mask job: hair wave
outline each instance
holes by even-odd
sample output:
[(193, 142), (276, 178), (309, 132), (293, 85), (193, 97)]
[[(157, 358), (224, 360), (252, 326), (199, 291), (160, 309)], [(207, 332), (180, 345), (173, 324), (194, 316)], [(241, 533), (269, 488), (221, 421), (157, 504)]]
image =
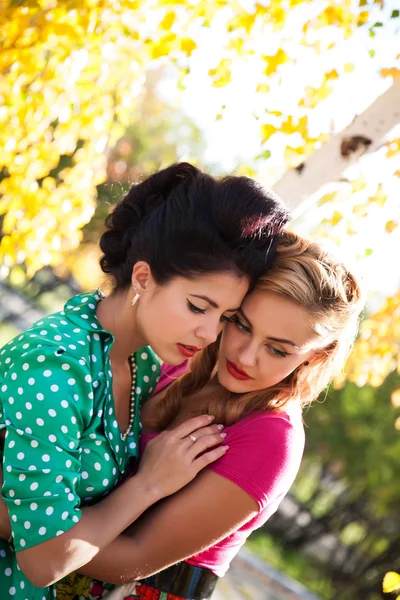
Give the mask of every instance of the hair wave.
[(278, 245), (272, 265), (256, 284), (255, 289), (274, 293), (303, 307), (310, 314), (312, 323), (322, 342), (321, 348), (315, 352), (308, 365), (301, 364), (281, 382), (267, 389), (241, 394), (229, 392), (217, 382), (216, 372), (220, 339), (203, 350), (193, 359), (190, 370), (171, 385), (157, 408), (157, 418), (151, 425), (163, 430), (171, 423), (185, 399), (199, 391), (212, 380), (218, 386), (206, 405), (198, 412), (214, 414), (217, 422), (230, 425), (249, 413), (257, 411), (274, 411), (283, 408), (289, 401), (296, 400), (303, 406), (310, 404), (342, 369), (351, 350), (358, 328), (359, 316), (363, 306), (363, 295), (356, 277), (338, 260), (323, 250), (319, 245), (290, 232), (285, 232)]

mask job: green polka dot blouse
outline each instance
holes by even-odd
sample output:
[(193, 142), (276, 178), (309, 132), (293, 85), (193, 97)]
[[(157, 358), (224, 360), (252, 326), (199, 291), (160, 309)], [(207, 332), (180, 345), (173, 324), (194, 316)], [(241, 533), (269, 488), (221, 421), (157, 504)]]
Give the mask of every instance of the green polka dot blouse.
[[(69, 300), (61, 312), (48, 316), (8, 343), (0, 352), (0, 430), (6, 430), (2, 453), (4, 480), (2, 495), (7, 504), (11, 521), (13, 542), (16, 551), (32, 547), (67, 531), (80, 520), (82, 506), (99, 500), (117, 486), (129, 469), (130, 460), (138, 456), (139, 416), (139, 403), (146, 401), (151, 394), (158, 380), (160, 367), (158, 359), (150, 348), (143, 348), (134, 354), (137, 366), (135, 419), (131, 432), (124, 441), (116, 419), (112, 389), (112, 376), (109, 353), (114, 337), (102, 328), (96, 317), (96, 305), (100, 299), (99, 292), (77, 295)], [(54, 586), (39, 589), (33, 586), (19, 569), (14, 551), (7, 542), (0, 542), (0, 580), (1, 600), (12, 598), (20, 600), (48, 600), (55, 597)]]

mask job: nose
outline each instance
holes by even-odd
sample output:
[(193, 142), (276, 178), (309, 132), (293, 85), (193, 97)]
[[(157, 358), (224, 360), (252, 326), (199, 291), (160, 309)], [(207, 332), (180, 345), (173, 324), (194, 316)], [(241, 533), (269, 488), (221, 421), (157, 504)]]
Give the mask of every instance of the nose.
[(197, 337), (201, 338), (205, 344), (202, 345), (208, 345), (214, 342), (217, 338), (223, 327), (223, 323), (218, 319), (210, 319), (206, 322), (202, 323), (202, 325), (197, 328), (196, 333)]
[(257, 362), (258, 349), (258, 345), (254, 343), (250, 342), (244, 345), (239, 349), (238, 356), (239, 361), (241, 366), (246, 367), (254, 367)]

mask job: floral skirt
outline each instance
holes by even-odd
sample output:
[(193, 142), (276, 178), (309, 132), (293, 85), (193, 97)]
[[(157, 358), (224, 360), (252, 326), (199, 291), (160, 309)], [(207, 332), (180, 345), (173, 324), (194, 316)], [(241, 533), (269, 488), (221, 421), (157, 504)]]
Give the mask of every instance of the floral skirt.
[(185, 600), (184, 598), (165, 592), (161, 591), (157, 588), (151, 587), (143, 583), (138, 582), (135, 587), (133, 594), (124, 597), (124, 600)]
[(102, 600), (106, 598), (117, 586), (110, 584), (101, 582), (77, 573), (72, 573), (61, 580), (56, 584), (57, 600)]
[[(112, 584), (104, 583), (76, 573), (74, 573), (66, 577), (56, 584), (57, 593), (56, 600), (107, 600), (108, 596), (112, 600), (112, 591), (116, 592), (118, 586)], [(160, 590), (149, 586), (143, 583), (138, 582), (133, 586), (135, 590), (127, 592), (128, 595), (121, 595), (122, 600), (186, 600), (183, 598)]]

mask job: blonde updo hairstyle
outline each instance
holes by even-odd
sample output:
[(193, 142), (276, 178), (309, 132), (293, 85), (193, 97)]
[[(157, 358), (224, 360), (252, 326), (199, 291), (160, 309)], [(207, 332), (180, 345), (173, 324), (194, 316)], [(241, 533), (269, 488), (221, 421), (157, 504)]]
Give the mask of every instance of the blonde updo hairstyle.
[[(213, 393), (207, 406), (202, 405), (202, 411), (215, 415), (215, 422), (228, 425), (238, 421), (242, 417), (254, 411), (275, 411), (284, 407), (289, 401), (298, 400), (303, 407), (315, 400), (332, 379), (342, 371), (353, 344), (358, 328), (359, 316), (363, 306), (363, 299), (359, 283), (353, 274), (338, 260), (326, 252), (319, 245), (290, 232), (284, 232), (278, 245), (272, 265), (256, 284), (255, 289), (276, 294), (301, 306), (308, 312), (312, 326), (321, 338), (321, 347), (315, 351), (308, 365), (302, 363), (282, 381), (269, 388), (243, 394), (232, 393), (221, 386)], [(191, 363), (191, 369), (172, 384), (158, 406), (157, 427), (164, 429), (171, 423), (185, 399), (202, 389), (211, 379), (215, 378), (218, 359), (219, 339), (198, 354)]]

